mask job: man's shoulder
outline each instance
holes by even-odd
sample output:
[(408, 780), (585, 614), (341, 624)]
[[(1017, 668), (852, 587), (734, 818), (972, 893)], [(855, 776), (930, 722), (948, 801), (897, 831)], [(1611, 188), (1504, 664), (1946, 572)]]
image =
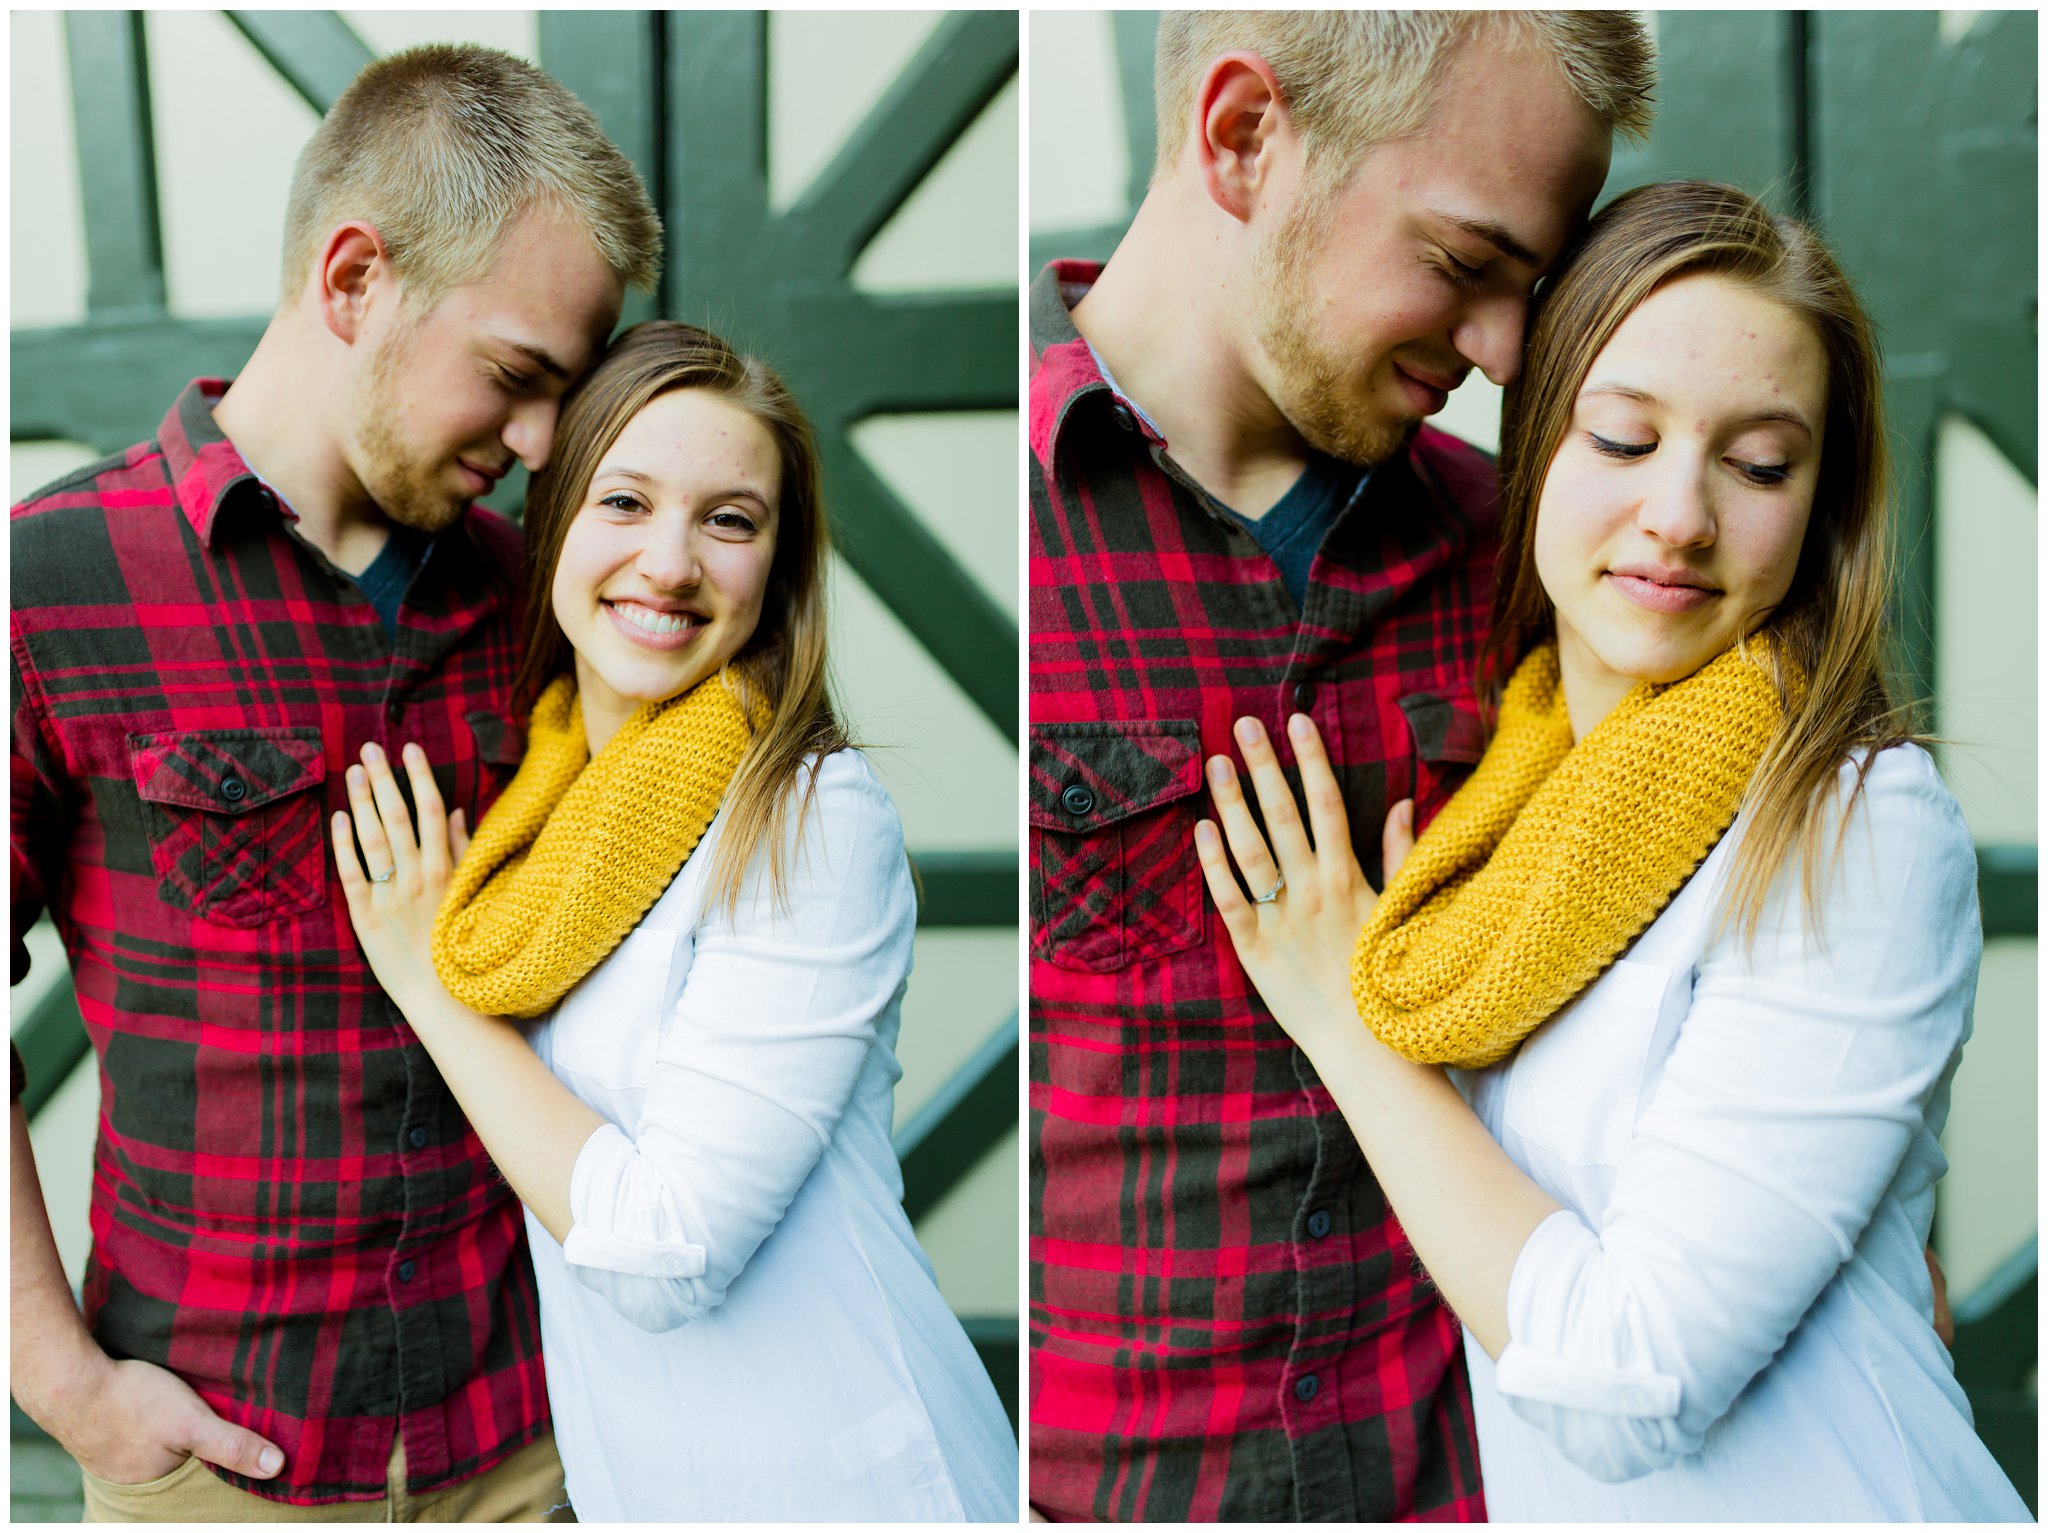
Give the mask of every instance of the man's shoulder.
[(153, 441), (136, 444), (76, 468), (47, 483), (10, 508), (11, 599), (17, 610), (48, 599), (42, 581), (48, 576), (73, 593), (94, 588), (110, 565), (114, 535), (109, 520), (121, 518), (124, 537), (175, 539), (184, 522), (160, 446)]
[(1418, 430), (1409, 447), (1410, 459), (1425, 482), (1439, 489), (1471, 522), (1492, 531), (1498, 524), (1498, 473), (1495, 455), (1439, 429), (1425, 425)]
[(160, 445), (153, 439), (123, 449), (73, 469), (42, 486), (12, 505), (9, 518), (16, 524), (61, 513), (105, 510), (110, 501), (120, 505), (147, 504), (154, 499), (170, 505), (174, 500)]

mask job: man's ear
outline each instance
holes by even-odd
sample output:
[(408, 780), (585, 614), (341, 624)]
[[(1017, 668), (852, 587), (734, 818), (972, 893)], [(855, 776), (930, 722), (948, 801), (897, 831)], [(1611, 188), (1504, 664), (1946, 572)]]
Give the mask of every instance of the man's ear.
[(1221, 55), (1206, 70), (1197, 93), (1198, 133), (1196, 148), (1207, 194), (1218, 207), (1240, 222), (1247, 222), (1258, 207), (1261, 190), (1270, 189), (1278, 158), (1294, 149), (1295, 141), (1277, 81), (1264, 58), (1248, 50)]
[(321, 249), (313, 275), (322, 317), (329, 331), (346, 344), (353, 344), (361, 333), (374, 299), (394, 284), (389, 254), (376, 227), (364, 221), (351, 221), (334, 227)]

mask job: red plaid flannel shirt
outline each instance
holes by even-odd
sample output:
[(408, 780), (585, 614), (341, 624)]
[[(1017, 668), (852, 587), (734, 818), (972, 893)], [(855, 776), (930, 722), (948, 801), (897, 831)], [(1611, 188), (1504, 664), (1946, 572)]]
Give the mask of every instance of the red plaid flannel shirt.
[(1142, 418), (1111, 391), (1067, 312), (1098, 268), (1058, 262), (1031, 287), (1030, 743), (1031, 905), (1031, 1498), (1054, 1518), (1178, 1521), (1476, 1519), (1484, 1515), (1457, 1325), (1418, 1266), (1331, 1097), (1253, 992), (1208, 904), (1192, 843), (1206, 755), (1231, 752), (1230, 723), (1258, 716), (1285, 757), (1283, 718), (1297, 708), (1314, 716), (1344, 784), (1358, 853), (1376, 880), (1386, 806), (1412, 794), (1424, 824), (1467, 775), (1484, 745), (1471, 683), (1492, 589), (1494, 474), (1485, 455), (1432, 429), (1375, 471), (1326, 536), (1298, 612), (1274, 564), (1238, 522), (1180, 470)]
[(507, 707), (518, 650), (518, 531), (478, 510), (433, 542), (407, 595), (393, 642), (356, 586), (304, 540), (212, 420), (221, 382), (199, 381), (182, 392), (153, 440), (63, 478), (12, 510), (12, 928), (16, 979), (27, 963), (21, 937), (47, 905), (63, 938), (101, 1075), (85, 1303), (89, 1325), (110, 1354), (145, 1359), (177, 1372), (220, 1414), (279, 1443), (286, 1463), (275, 1482), (222, 1477), (259, 1495), (303, 1505), (382, 1497), (395, 1433), (403, 1431), (410, 1490), (428, 1492), (485, 1470), (549, 1429), (535, 1297), (519, 1207), (415, 1037), (377, 986), (356, 945), (328, 848), (327, 819), (346, 805), (344, 771), (365, 741), (425, 747), (446, 798), (475, 824), (515, 767), (520, 747)]

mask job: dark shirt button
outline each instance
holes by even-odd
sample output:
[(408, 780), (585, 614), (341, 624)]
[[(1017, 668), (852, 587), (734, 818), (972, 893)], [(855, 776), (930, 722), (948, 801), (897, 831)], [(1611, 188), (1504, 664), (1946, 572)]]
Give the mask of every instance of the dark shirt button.
[(1137, 431), (1137, 422), (1132, 410), (1120, 401), (1112, 404), (1112, 414), (1118, 425), (1125, 431)]
[[(415, 1260), (407, 1259), (400, 1263), (397, 1270), (397, 1274), (401, 1282), (410, 1283), (416, 1274), (417, 1267)], [(1297, 1393), (1299, 1390), (1299, 1385), (1297, 1385)]]
[(1312, 1238), (1320, 1240), (1328, 1236), (1333, 1226), (1333, 1218), (1327, 1210), (1319, 1209), (1311, 1213), (1307, 1221), (1307, 1230)]
[(402, 702), (395, 700), (388, 703), (385, 709), (385, 715), (388, 722), (395, 725), (400, 722), (404, 714), (404, 706)]
[(239, 802), (245, 798), (248, 791), (246, 783), (238, 777), (230, 775), (221, 781), (220, 790), (222, 797), (230, 802)]
[(1095, 806), (1095, 797), (1091, 789), (1083, 784), (1076, 783), (1069, 786), (1062, 792), (1061, 799), (1062, 805), (1069, 814), (1075, 817), (1083, 817), (1091, 813)]
[(1305, 1374), (1296, 1381), (1294, 1389), (1297, 1399), (1304, 1403), (1312, 1401), (1319, 1390), (1319, 1378), (1313, 1374)]
[(1296, 709), (1302, 712), (1312, 711), (1316, 694), (1315, 687), (1310, 682), (1302, 681), (1295, 685), (1292, 695)]
[(408, 1142), (414, 1150), (422, 1149), (427, 1145), (429, 1138), (429, 1131), (423, 1126), (415, 1126), (408, 1131)]

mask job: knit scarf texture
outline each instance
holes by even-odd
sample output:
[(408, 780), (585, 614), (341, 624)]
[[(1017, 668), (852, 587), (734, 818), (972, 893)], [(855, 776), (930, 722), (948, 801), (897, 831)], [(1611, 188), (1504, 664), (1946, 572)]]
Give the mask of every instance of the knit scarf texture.
[(1385, 1044), (1412, 1060), (1476, 1069), (1498, 1061), (1597, 978), (1662, 911), (1732, 823), (1753, 773), (1780, 723), (1782, 704), (1760, 656), (1731, 649), (1688, 678), (1662, 686), (1640, 683), (1574, 747), (1554, 643), (1538, 647), (1519, 666), (1505, 691), (1495, 737), (1473, 775), (1414, 846), (1362, 929), (1351, 963), (1353, 991), (1362, 1019)]
[(639, 708), (594, 758), (589, 755), (574, 676), (561, 676), (538, 698), (529, 722), (529, 750), (513, 779), (478, 829), (454, 874), (435, 921), (432, 952), (438, 974), (456, 1000), (485, 1014), (531, 1018), (545, 1013), (628, 936), (681, 869), (714, 818), (757, 725), (721, 675), (715, 675), (678, 697)]

